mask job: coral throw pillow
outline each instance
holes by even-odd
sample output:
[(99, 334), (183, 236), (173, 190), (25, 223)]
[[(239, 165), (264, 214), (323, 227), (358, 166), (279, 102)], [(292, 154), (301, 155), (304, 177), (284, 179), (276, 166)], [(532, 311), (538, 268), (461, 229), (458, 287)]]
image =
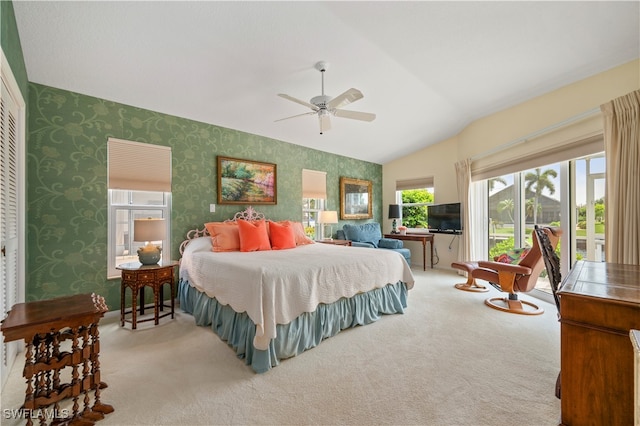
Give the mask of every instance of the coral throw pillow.
[(272, 249), (271, 248), (265, 220), (250, 222), (243, 220), (237, 220), (240, 242), (240, 251), (244, 252), (268, 250)]
[(237, 224), (232, 222), (212, 222), (204, 224), (212, 240), (212, 250), (215, 252), (219, 252), (240, 251), (240, 244), (239, 229)]
[(295, 236), (293, 226), (290, 224), (279, 224), (275, 222), (269, 222), (269, 237), (272, 249), (277, 250), (295, 248), (296, 246)]
[(309, 244), (313, 244), (315, 242), (305, 235), (304, 229), (301, 222), (295, 222), (286, 220), (288, 221), (277, 222), (282, 225), (287, 225), (287, 224), (293, 228), (295, 241), (297, 246)]

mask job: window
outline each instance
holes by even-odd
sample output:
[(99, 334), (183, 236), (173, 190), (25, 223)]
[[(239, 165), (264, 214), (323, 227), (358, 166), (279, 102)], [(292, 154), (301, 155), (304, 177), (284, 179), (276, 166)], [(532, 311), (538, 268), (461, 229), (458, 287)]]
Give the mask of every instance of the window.
[[(109, 190), (109, 264), (108, 277), (116, 277), (120, 275), (116, 267), (121, 264), (138, 261), (137, 249), (145, 245), (144, 241), (133, 241), (133, 225), (135, 219), (154, 218), (165, 218), (168, 227), (170, 212), (170, 205), (171, 193), (151, 191)], [(160, 241), (154, 241), (153, 244), (163, 246), (162, 259), (168, 261), (170, 257), (170, 250)]]
[(307, 236), (313, 239), (321, 239), (321, 232), (318, 220), (320, 211), (324, 210), (325, 200), (318, 198), (303, 198), (303, 218), (302, 223)]
[(605, 169), (606, 165), (604, 155), (602, 153), (573, 160), (570, 164), (572, 189), (574, 194), (572, 208), (572, 218), (571, 229), (575, 229), (575, 237), (572, 241), (572, 255), (571, 264), (578, 260), (605, 261), (604, 245), (605, 241), (605, 228), (604, 224), (605, 214)]
[[(560, 226), (563, 207), (561, 200), (567, 195), (563, 191), (562, 180), (566, 180), (566, 163), (557, 163), (530, 169), (517, 173), (499, 176), (488, 180), (489, 196), (489, 260), (515, 248), (533, 247), (532, 232), (535, 225)], [(550, 293), (551, 289), (544, 270), (538, 281), (537, 289)], [(558, 255), (562, 256), (560, 244), (557, 250)]]
[[(585, 168), (584, 159), (601, 157), (604, 146), (600, 110), (594, 109), (510, 142), (474, 159), (471, 165), (472, 181), (483, 182), (490, 188), (484, 198), (487, 202), (489, 229), (484, 228), (481, 232), (473, 231), (475, 238), (488, 242), (488, 257), (492, 258), (502, 244), (503, 248), (520, 247), (531, 243), (531, 229), (535, 222), (541, 224), (558, 225), (564, 230), (559, 245), (562, 275), (566, 275), (577, 258), (581, 256), (579, 246), (584, 245), (587, 251), (596, 252), (598, 243), (585, 233), (585, 243), (579, 241), (577, 225), (580, 205), (589, 203), (587, 195), (580, 197), (581, 187), (587, 188), (591, 185), (600, 185), (604, 179), (604, 174), (580, 172)], [(530, 294), (548, 300), (546, 293), (536, 291), (544, 285), (539, 279), (537, 289)], [(594, 214), (594, 225), (587, 225), (587, 232), (598, 235)]]
[(326, 172), (302, 169), (302, 199), (303, 203), (302, 212), (302, 222), (306, 235), (313, 239), (321, 239), (321, 232), (318, 223), (319, 212), (325, 209), (326, 191)]
[[(488, 179), (488, 210), (489, 224), (488, 245), (489, 249), (488, 258), (491, 259), (513, 248), (531, 247), (532, 241), (531, 234), (534, 224), (556, 226), (563, 228), (563, 240), (567, 246), (560, 244), (556, 250), (563, 264), (572, 265), (578, 260), (585, 259), (599, 261), (605, 261), (604, 252), (605, 166), (604, 155), (602, 153), (526, 170), (517, 173), (507, 174)], [(544, 270), (535, 289), (549, 294), (551, 289)]]
[(427, 206), (434, 203), (434, 197), (433, 178), (421, 178), (396, 182), (396, 203), (401, 205), (401, 224), (413, 232), (425, 231), (428, 227), (428, 223)]
[(162, 253), (162, 260), (170, 260), (170, 251), (167, 244), (170, 238), (171, 188), (171, 149), (167, 147), (110, 138), (108, 142), (108, 182), (109, 186), (108, 199), (109, 210), (108, 225), (108, 277), (113, 278), (120, 275), (116, 267), (121, 264), (138, 260), (137, 251), (145, 242), (133, 241), (133, 225), (135, 219), (152, 218), (164, 218), (167, 228), (167, 240), (151, 242), (166, 248)]

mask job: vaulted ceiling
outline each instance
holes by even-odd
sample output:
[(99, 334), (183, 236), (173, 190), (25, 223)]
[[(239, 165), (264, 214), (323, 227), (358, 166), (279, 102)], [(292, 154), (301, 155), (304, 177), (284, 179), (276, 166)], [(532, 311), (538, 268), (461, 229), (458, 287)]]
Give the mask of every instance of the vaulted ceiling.
[[(57, 1), (29, 1), (13, 0), (29, 81), (264, 136), (375, 163), (390, 161), (457, 134), (472, 121), (640, 57), (640, 3), (636, 1), (502, 2), (367, 2), (319, 1), (285, 2)], [(276, 96), (281, 92), (306, 102), (321, 93), (321, 75), (313, 66), (318, 61), (330, 62), (325, 75), (325, 93), (334, 97), (350, 88), (358, 88), (365, 96), (343, 109), (376, 113), (376, 120), (369, 122), (331, 116), (332, 129), (320, 135), (317, 115), (307, 115), (282, 121), (275, 120), (311, 111), (305, 106)]]

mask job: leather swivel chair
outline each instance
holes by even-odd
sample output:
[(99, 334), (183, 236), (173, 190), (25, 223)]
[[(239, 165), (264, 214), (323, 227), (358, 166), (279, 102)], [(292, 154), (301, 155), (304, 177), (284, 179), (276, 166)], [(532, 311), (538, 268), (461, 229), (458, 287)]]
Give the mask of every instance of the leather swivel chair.
[[(485, 300), (485, 304), (493, 308), (501, 311), (527, 315), (535, 315), (542, 314), (544, 310), (530, 301), (519, 300), (518, 293), (531, 291), (535, 288), (539, 275), (545, 267), (536, 231), (532, 233), (533, 242), (532, 247), (524, 257), (516, 264), (505, 263), (493, 261), (461, 262), (452, 262), (452, 267), (467, 271), (469, 277), (467, 283), (455, 285), (458, 288), (470, 291), (483, 291), (483, 286), (476, 283), (477, 278), (488, 282), (497, 289), (508, 294), (507, 297), (493, 297)], [(536, 226), (536, 229), (546, 234), (552, 247), (555, 250), (562, 231), (558, 228)]]

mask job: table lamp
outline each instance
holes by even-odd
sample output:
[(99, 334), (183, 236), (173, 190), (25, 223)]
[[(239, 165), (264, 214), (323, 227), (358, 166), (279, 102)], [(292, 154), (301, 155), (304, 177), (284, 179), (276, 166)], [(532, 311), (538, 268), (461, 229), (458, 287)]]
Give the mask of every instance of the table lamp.
[(394, 234), (398, 234), (397, 225), (397, 219), (401, 218), (400, 205), (398, 204), (390, 204), (389, 207), (388, 219), (393, 219), (392, 225), (392, 229), (391, 233)]
[[(329, 240), (332, 240), (332, 224), (337, 224), (338, 220), (337, 211), (320, 211), (318, 222), (323, 226), (329, 223), (330, 229)], [(323, 238), (324, 236), (324, 227), (323, 229)]]
[(161, 218), (150, 218), (146, 219), (138, 219), (134, 220), (134, 240), (139, 242), (143, 241), (146, 242), (145, 246), (139, 248), (137, 252), (139, 257), (139, 262), (144, 265), (150, 265), (157, 264), (161, 258), (161, 246), (150, 243), (153, 241), (161, 241), (165, 239), (166, 233), (165, 221)]

